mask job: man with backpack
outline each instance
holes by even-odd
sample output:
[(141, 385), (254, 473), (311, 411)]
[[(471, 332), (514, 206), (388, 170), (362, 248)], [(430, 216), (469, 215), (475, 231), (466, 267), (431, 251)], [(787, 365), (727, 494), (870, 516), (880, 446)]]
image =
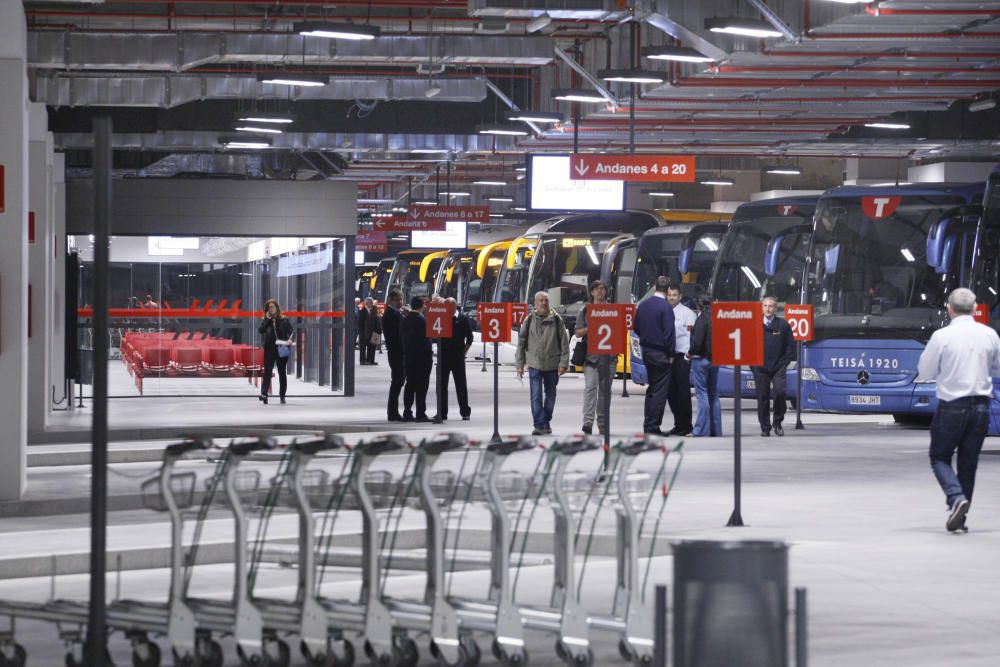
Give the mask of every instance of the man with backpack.
[(531, 407), (534, 426), (533, 435), (551, 435), (551, 421), (554, 410), (558, 380), (566, 371), (569, 363), (569, 341), (567, 329), (561, 317), (549, 307), (549, 296), (545, 291), (538, 291), (534, 297), (534, 310), (523, 322), (519, 332), (515, 363), (518, 377), (522, 379), (526, 365), (529, 373)]

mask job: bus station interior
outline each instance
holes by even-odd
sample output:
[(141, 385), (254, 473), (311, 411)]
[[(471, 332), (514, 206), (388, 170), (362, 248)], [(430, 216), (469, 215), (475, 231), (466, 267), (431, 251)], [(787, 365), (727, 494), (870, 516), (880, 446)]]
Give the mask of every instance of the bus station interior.
[[(67, 664), (445, 667), (552, 665), (988, 667), (1000, 663), (1000, 483), (1000, 381), (997, 377), (967, 532), (945, 530), (946, 507), (927, 461), (936, 386), (917, 377), (917, 360), (932, 332), (948, 324), (945, 300), (959, 286), (975, 291), (984, 323), (1000, 327), (1000, 2), (952, 0), (55, 0), (0, 0), (0, 557), (0, 667)], [(574, 366), (560, 380), (550, 434), (532, 436), (529, 381), (515, 373), (516, 325), (508, 342), (485, 343), (479, 305), (503, 303), (509, 316), (528, 311), (540, 291), (572, 331), (594, 280), (604, 280), (611, 304), (641, 304), (662, 274), (680, 286), (683, 301), (758, 302), (811, 306), (810, 329), (787, 373), (790, 401), (783, 437), (760, 437), (752, 373), (721, 367), (722, 437), (642, 437), (648, 376), (636, 334), (626, 334), (612, 379), (608, 437), (580, 433), (585, 376)], [(475, 332), (465, 360), (471, 414), (466, 421), (453, 401), (445, 423), (386, 421), (391, 371), (383, 338), (371, 364), (361, 362), (358, 302), (371, 297), (380, 313), (393, 289), (405, 298), (453, 297)], [(259, 325), (269, 298), (293, 324), (286, 397), (260, 401), (266, 365)], [(94, 591), (104, 589), (99, 632), (108, 652), (92, 651)], [(440, 377), (434, 372), (426, 402), (433, 416)]]

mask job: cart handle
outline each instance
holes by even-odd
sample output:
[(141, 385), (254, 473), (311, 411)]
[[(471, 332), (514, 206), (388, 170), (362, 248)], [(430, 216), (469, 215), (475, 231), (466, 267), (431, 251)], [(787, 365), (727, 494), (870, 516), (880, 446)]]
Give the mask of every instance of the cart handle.
[(165, 449), (165, 458), (179, 458), (188, 453), (194, 451), (210, 449), (213, 446), (211, 437), (191, 437), (181, 442), (168, 445)]
[(302, 440), (296, 440), (289, 445), (289, 450), (308, 455), (314, 455), (321, 451), (327, 451), (344, 448), (344, 441), (343, 437), (333, 434), (324, 434)]
[(538, 444), (535, 438), (528, 436), (509, 436), (497, 443), (492, 443), (487, 446), (487, 450), (501, 456), (509, 455), (515, 452), (528, 450), (536, 448)]
[(246, 442), (236, 442), (229, 445), (227, 449), (230, 455), (239, 456), (246, 456), (256, 451), (267, 450), (272, 450), (278, 445), (273, 437), (260, 437)]
[(469, 443), (468, 436), (461, 433), (449, 433), (422, 440), (418, 448), (429, 454), (440, 454), (448, 451), (452, 451), (466, 447)]
[(371, 456), (376, 456), (385, 453), (395, 451), (406, 448), (408, 444), (404, 437), (399, 434), (394, 433), (377, 437), (371, 440), (359, 443), (356, 447), (360, 453)]
[(574, 455), (581, 452), (599, 449), (603, 446), (602, 440), (595, 436), (591, 436), (584, 435), (580, 436), (575, 436), (559, 442), (553, 445), (552, 451), (561, 454), (570, 455)]

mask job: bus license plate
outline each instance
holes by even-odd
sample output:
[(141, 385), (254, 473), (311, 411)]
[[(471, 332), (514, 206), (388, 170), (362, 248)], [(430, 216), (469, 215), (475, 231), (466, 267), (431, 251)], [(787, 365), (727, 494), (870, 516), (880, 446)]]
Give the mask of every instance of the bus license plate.
[(880, 396), (876, 395), (850, 395), (848, 402), (851, 405), (876, 406), (880, 405)]

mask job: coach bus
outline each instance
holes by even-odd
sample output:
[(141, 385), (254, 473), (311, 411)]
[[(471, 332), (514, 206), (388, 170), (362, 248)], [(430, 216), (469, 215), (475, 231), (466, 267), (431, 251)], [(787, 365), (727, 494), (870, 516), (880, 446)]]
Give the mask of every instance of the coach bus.
[(439, 267), (449, 251), (407, 250), (401, 252), (394, 258), (393, 265), (387, 286), (386, 293), (397, 288), (402, 294), (404, 304), (408, 305), (412, 297), (419, 296), (430, 298), (433, 292), (434, 282)]
[(445, 298), (455, 298), (461, 309), (475, 324), (478, 304), (484, 300), (489, 301), (493, 295), (507, 251), (511, 244), (511, 240), (504, 240), (466, 250), (452, 250), (441, 264), (436, 277), (434, 292)]

